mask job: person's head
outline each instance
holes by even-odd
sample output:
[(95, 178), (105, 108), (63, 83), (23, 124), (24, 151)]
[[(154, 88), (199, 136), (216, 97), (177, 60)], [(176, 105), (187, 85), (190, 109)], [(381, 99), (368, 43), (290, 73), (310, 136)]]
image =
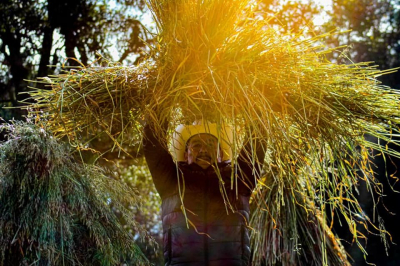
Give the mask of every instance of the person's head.
[[(231, 127), (224, 124), (220, 125), (201, 120), (200, 121), (196, 121), (191, 125), (182, 125), (177, 126), (171, 140), (170, 151), (174, 161), (181, 162), (186, 162), (190, 164), (195, 163), (205, 168), (214, 163), (231, 160), (232, 156), (232, 150), (230, 145), (233, 139), (233, 131)], [(210, 162), (207, 162), (209, 155), (211, 158)], [(198, 145), (199, 140), (203, 145)]]
[(222, 162), (223, 158), (223, 153), (220, 148), (218, 143), (218, 139), (214, 136), (210, 134), (204, 133), (200, 133), (202, 134), (197, 134), (191, 137), (186, 143), (186, 147), (184, 157), (185, 155), (185, 159), (189, 165), (193, 163), (197, 164), (204, 169), (208, 168), (212, 164), (218, 162)]

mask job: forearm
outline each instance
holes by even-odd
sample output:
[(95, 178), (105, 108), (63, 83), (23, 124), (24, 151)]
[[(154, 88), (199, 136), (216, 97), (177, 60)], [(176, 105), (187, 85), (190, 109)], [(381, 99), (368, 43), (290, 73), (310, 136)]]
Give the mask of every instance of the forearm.
[[(176, 175), (176, 166), (170, 154), (164, 145), (161, 144), (156, 134), (154, 129), (149, 125), (145, 125), (144, 130), (143, 149), (145, 158), (157, 190), (161, 195), (172, 185)], [(164, 128), (165, 132), (161, 132), (165, 137), (167, 128)]]
[(237, 161), (241, 177), (247, 188), (251, 190), (255, 187), (257, 182), (260, 178), (262, 173), (262, 169), (264, 161), (266, 149), (264, 142), (260, 138), (254, 137), (250, 137), (245, 143), (241, 151)]

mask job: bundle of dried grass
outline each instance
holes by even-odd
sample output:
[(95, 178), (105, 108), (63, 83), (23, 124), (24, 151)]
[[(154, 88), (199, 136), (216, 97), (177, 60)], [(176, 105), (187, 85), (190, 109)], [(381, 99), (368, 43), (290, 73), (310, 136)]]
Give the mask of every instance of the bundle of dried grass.
[[(102, 68), (84, 68), (45, 79), (53, 90), (33, 92), (32, 97), (38, 102), (29, 108), (43, 111), (49, 126), (61, 136), (67, 136), (72, 140), (79, 140), (88, 134), (94, 136), (105, 131), (120, 149), (132, 139), (139, 142), (142, 136), (139, 122), (146, 116), (153, 125), (163, 143), (168, 147), (168, 137), (163, 135), (162, 124), (169, 123), (171, 128), (181, 123), (191, 123), (198, 119), (205, 119), (219, 124), (227, 123), (238, 129), (248, 132), (263, 142), (271, 159), (266, 161), (265, 170), (270, 173), (273, 167), (281, 184), (291, 184), (296, 191), (312, 202), (316, 202), (323, 213), (326, 209), (326, 205), (343, 214), (351, 229), (355, 223), (354, 214), (360, 212), (360, 207), (351, 189), (363, 179), (370, 189), (381, 193), (371, 169), (369, 154), (373, 148), (385, 155), (400, 156), (397, 151), (367, 140), (363, 137), (368, 134), (388, 143), (400, 144), (392, 138), (399, 133), (400, 111), (399, 92), (381, 85), (376, 78), (395, 70), (381, 71), (369, 63), (352, 63), (341, 65), (327, 61), (325, 55), (333, 51), (320, 45), (325, 35), (305, 39), (298, 35), (283, 35), (274, 31), (253, 9), (252, 1), (236, 0), (215, 0), (195, 1), (191, 0), (165, 1), (148, 0), (158, 31), (158, 43), (152, 48), (147, 60), (136, 67), (111, 66)], [(232, 144), (233, 154), (237, 154), (242, 135), (237, 131)], [(273, 202), (268, 198), (262, 199), (270, 204), (283, 204), (282, 197), (276, 197)], [(286, 185), (282, 185), (278, 194), (283, 196)], [(261, 249), (256, 254), (265, 254), (265, 250)], [(329, 195), (322, 200), (321, 193)], [(358, 232), (353, 232), (356, 242)]]
[(266, 186), (258, 196), (255, 205), (251, 223), (254, 227), (252, 234), (252, 246), (254, 251), (253, 262), (254, 265), (279, 265), (284, 266), (297, 265), (301, 266), (312, 265), (333, 265), (350, 266), (344, 249), (340, 242), (334, 235), (326, 222), (325, 214), (323, 213), (299, 191), (297, 186), (286, 183), (286, 179), (275, 180), (271, 178), (266, 180)]

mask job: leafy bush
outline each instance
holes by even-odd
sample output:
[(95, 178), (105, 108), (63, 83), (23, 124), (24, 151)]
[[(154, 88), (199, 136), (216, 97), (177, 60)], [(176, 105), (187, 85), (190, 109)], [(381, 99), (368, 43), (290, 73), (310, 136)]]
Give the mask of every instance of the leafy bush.
[(135, 243), (134, 236), (120, 224), (115, 214), (115, 210), (125, 217), (126, 228), (134, 228), (136, 234), (153, 243), (147, 232), (136, 223), (131, 210), (124, 206), (138, 206), (138, 193), (122, 183), (105, 176), (101, 168), (75, 161), (68, 148), (54, 138), (44, 129), (29, 123), (16, 122), (12, 124), (0, 125), (0, 131), (6, 131), (7, 140), (0, 144), (0, 265), (119, 265), (123, 263), (130, 265), (147, 265), (148, 261)]

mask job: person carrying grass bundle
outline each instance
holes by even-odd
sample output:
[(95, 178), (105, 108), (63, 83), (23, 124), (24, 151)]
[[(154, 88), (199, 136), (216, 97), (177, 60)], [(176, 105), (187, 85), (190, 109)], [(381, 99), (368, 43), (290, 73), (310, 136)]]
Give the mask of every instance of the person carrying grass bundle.
[[(233, 167), (230, 160), (232, 156), (229, 141), (232, 137), (232, 130), (228, 127), (219, 127), (215, 124), (207, 123), (199, 123), (189, 126), (178, 126), (173, 136), (172, 147), (172, 153), (168, 152), (158, 141), (150, 126), (146, 126), (144, 131), (146, 138), (144, 145), (144, 152), (155, 186), (162, 199), (162, 216), (165, 265), (220, 265), (249, 265), (251, 256), (248, 224), (250, 211), (249, 204), (251, 193), (261, 172), (265, 150), (257, 140), (247, 141), (239, 156), (237, 165)], [(252, 151), (256, 152), (256, 160), (251, 163), (250, 156)]]
[[(299, 195), (295, 193), (299, 205), (290, 207), (293, 202), (291, 193), (285, 194), (286, 205), (282, 211), (290, 212), (294, 210), (298, 214), (296, 225), (299, 231), (305, 233), (299, 243), (304, 242), (305, 251), (287, 250), (289, 238), (294, 228), (288, 229), (286, 220), (278, 216), (275, 224), (276, 228), (271, 231), (280, 232), (280, 238), (286, 238), (283, 245), (274, 236), (269, 236), (269, 248), (276, 251), (275, 256), (266, 252), (262, 261), (252, 262), (249, 233), (250, 209), (249, 205), (250, 197), (259, 180), (265, 184), (264, 192), (279, 197), (274, 179), (265, 179), (267, 175), (262, 170), (266, 149), (258, 137), (245, 138), (237, 163), (233, 165), (232, 145), (233, 133), (232, 128), (210, 123), (197, 122), (192, 125), (180, 125), (175, 129), (169, 150), (162, 145), (154, 132), (158, 131), (147, 124), (144, 128), (144, 154), (156, 188), (162, 199), (162, 214), (163, 238), (165, 265), (195, 266), (232, 265), (244, 266), (251, 265), (268, 265), (272, 260), (274, 265), (325, 265), (322, 258), (326, 248), (327, 265), (350, 265), (343, 248), (319, 214), (318, 208)], [(307, 241), (315, 242), (312, 246), (305, 245)], [(165, 134), (168, 127), (164, 125), (163, 129)], [(270, 206), (271, 211), (277, 206)]]
[[(154, 128), (146, 128), (145, 155), (156, 186), (163, 201), (163, 222), (165, 237), (165, 257), (169, 265), (242, 265), (247, 263), (249, 255), (247, 242), (248, 200), (253, 188), (258, 184), (252, 220), (253, 264), (260, 265), (263, 260), (273, 266), (277, 260), (282, 266), (339, 265), (343, 260), (334, 244), (324, 245), (331, 239), (325, 217), (344, 217), (344, 225), (349, 228), (355, 242), (366, 256), (360, 240), (366, 238), (355, 226), (374, 228), (373, 233), (380, 235), (384, 241), (389, 234), (383, 229), (381, 221), (376, 226), (371, 219), (360, 220), (357, 215), (363, 211), (355, 193), (360, 183), (365, 182), (373, 197), (384, 195), (370, 158), (378, 154), (400, 158), (400, 153), (393, 148), (400, 146), (395, 137), (400, 131), (399, 91), (382, 85), (377, 77), (391, 73), (395, 69), (381, 70), (369, 62), (339, 64), (329, 61), (330, 54), (334, 56), (342, 47), (329, 48), (324, 44), (327, 36), (334, 32), (308, 38), (300, 34), (282, 34), (260, 13), (255, 3), (247, 0), (173, 1), (147, 0), (156, 25), (154, 42), (149, 43), (148, 51), (138, 65), (125, 67), (104, 60), (106, 67), (84, 67), (40, 80), (51, 90), (38, 89), (31, 92), (30, 98), (34, 103), (26, 107), (31, 114), (38, 115), (48, 128), (60, 138), (65, 137), (79, 149), (87, 150), (88, 140), (107, 135), (113, 144), (109, 151), (118, 150), (130, 155), (127, 145), (138, 144), (143, 136), (142, 128), (136, 124), (149, 114)], [(162, 123), (176, 124), (180, 121), (194, 121), (197, 117), (205, 117), (211, 121), (225, 121), (239, 126), (252, 136), (257, 134), (258, 140), (249, 140), (237, 157), (238, 145), (231, 146), (235, 156), (228, 157), (223, 145), (242, 141), (240, 137), (230, 142), (228, 130), (215, 130), (207, 124), (202, 131), (193, 132), (186, 137), (178, 129), (172, 150), (168, 152), (166, 136), (159, 127)], [(264, 164), (266, 175), (259, 181), (263, 150), (258, 157), (257, 142), (268, 143), (268, 163)], [(217, 146), (213, 140), (202, 133), (217, 137)], [(374, 136), (378, 143), (369, 140), (364, 136)], [(269, 173), (273, 179), (265, 178)]]

